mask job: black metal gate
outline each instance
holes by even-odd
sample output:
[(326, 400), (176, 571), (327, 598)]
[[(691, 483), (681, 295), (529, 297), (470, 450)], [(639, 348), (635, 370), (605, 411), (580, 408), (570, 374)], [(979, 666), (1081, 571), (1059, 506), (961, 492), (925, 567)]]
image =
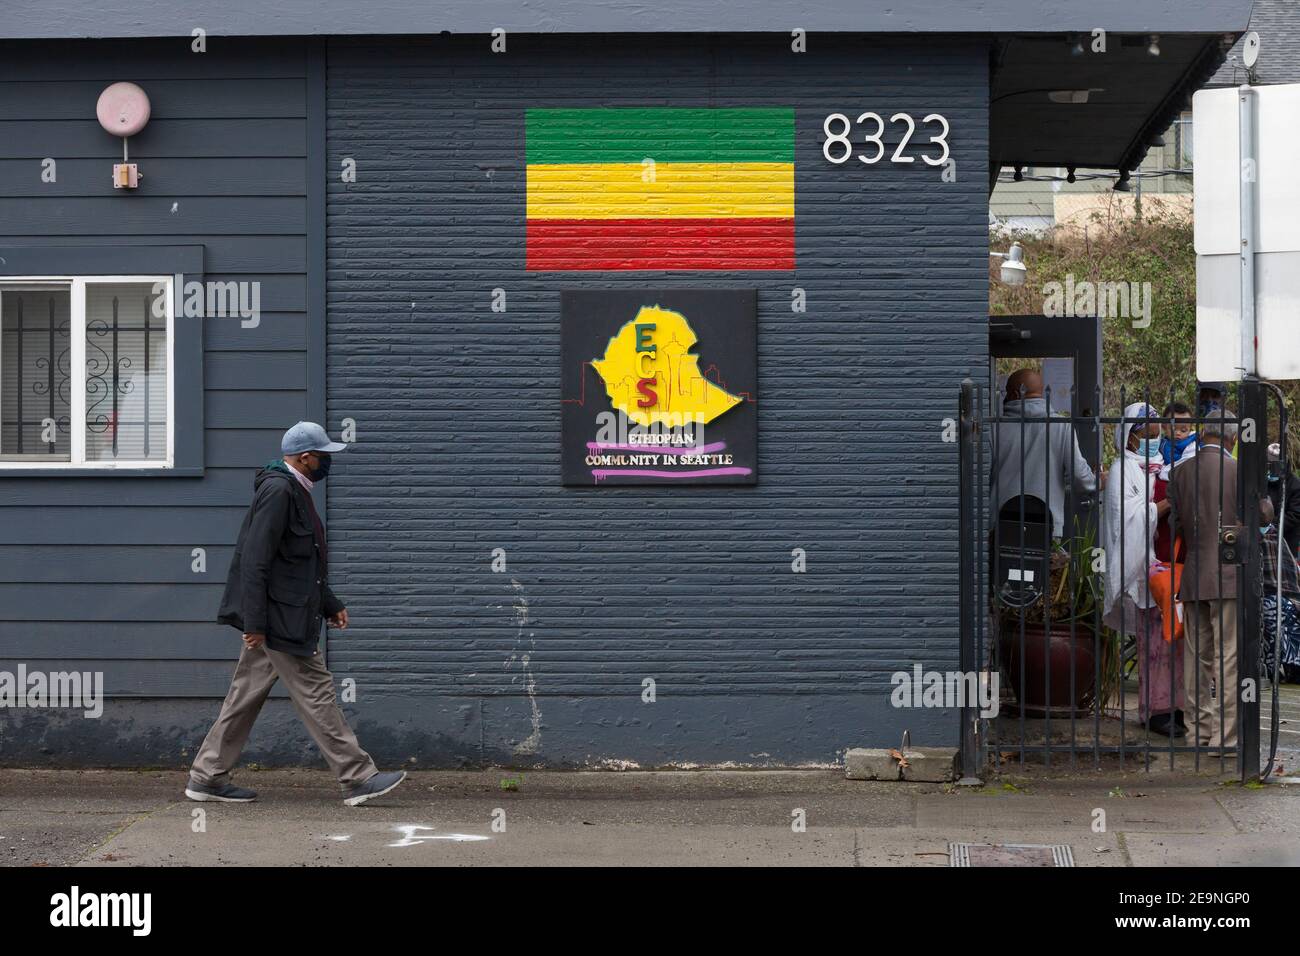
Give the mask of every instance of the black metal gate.
[(992, 686), (997, 706), (984, 709), (970, 700), (962, 707), (962, 765), (966, 778), (1031, 761), (1052, 765), (1101, 767), (1104, 761), (1259, 776), (1261, 767), (1261, 700), (1269, 700), (1273, 718), (1263, 767), (1271, 772), (1277, 745), (1278, 684), (1294, 657), (1300, 671), (1300, 595), (1293, 552), (1300, 541), (1299, 497), (1286, 495), (1294, 478), (1288, 463), (1285, 405), (1276, 387), (1253, 381), (1225, 387), (1217, 400), (1204, 391), (1182, 403), (1167, 395), (1157, 406), (1145, 393), (1134, 400), (1122, 389), (1117, 408), (1104, 409), (1100, 388), (1082, 407), (1074, 390), (1056, 400), (1032, 373), (1013, 377), (1000, 395), (967, 379), (959, 403), (961, 667)]

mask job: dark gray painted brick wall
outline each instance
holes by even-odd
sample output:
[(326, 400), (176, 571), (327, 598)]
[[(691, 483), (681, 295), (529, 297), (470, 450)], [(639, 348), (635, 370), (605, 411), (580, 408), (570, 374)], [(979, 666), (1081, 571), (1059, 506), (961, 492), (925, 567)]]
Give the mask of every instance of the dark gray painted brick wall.
[[(958, 381), (985, 363), (987, 296), (987, 47), (980, 41), (818, 37), (808, 55), (791, 55), (787, 40), (717, 37), (571, 39), (511, 37), (508, 55), (492, 56), (481, 40), (331, 41), (328, 71), (328, 416), (331, 429), (353, 417), (359, 438), (328, 481), (333, 580), (349, 605), (354, 626), (328, 644), (335, 676), (358, 680), (357, 729), (372, 752), (444, 763), (485, 760), (561, 765), (828, 762), (846, 745), (897, 744), (905, 726), (915, 742), (955, 743), (956, 715), (889, 708), (889, 673), (912, 666), (954, 667), (957, 653), (955, 446), (940, 442), (941, 420), (955, 413)], [(524, 272), (524, 109), (531, 106), (792, 106), (796, 108), (797, 272), (540, 274)], [(759, 301), (759, 482), (756, 488), (565, 489), (559, 483), (559, 289), (650, 286), (756, 287)], [(827, 164), (820, 146), (826, 113), (942, 113), (949, 119), (959, 181), (945, 184), (930, 166)], [(792, 287), (807, 290), (808, 313), (791, 314)], [(791, 549), (807, 549), (808, 573), (791, 573)], [(358, 182), (339, 182), (343, 158), (356, 159)], [(643, 678), (657, 680), (658, 703), (641, 703)], [(491, 311), (491, 289), (507, 290), (508, 313)], [(492, 549), (506, 549), (508, 573), (491, 572)]]
[[(60, 248), (202, 245), (206, 279), (261, 282), (261, 325), (247, 329), (231, 318), (204, 321), (205, 474), (200, 478), (0, 477), (0, 667), (103, 670), (107, 691), (117, 696), (100, 723), (74, 723), (59, 737), (60, 715), (5, 713), (0, 753), (13, 760), (170, 760), (196, 744), (215, 712), (214, 698), (224, 696), (239, 642), (233, 630), (212, 623), (237, 529), (251, 491), (251, 468), (276, 454), (280, 432), (306, 410), (307, 277), (306, 48), (300, 41), (213, 41), (204, 55), (190, 52), (188, 37), (173, 40), (4, 44), (0, 61), (0, 247), (40, 249), (51, 273), (62, 273)], [(152, 98), (152, 122), (130, 145), (145, 178), (134, 195), (111, 189), (111, 164), (121, 159), (121, 141), (101, 131), (95, 117), (96, 99), (105, 85), (125, 78), (139, 83)], [(141, 697), (169, 699), (170, 717), (163, 733), (134, 724)], [(57, 159), (58, 183), (41, 183), (41, 159)], [(208, 549), (206, 574), (189, 570), (195, 546)], [(142, 258), (140, 271), (156, 271)]]
[[(607, 38), (596, 51), (570, 40), (513, 37), (507, 58), (467, 41), (336, 43), (329, 49), (329, 425), (356, 417), (360, 440), (328, 482), (334, 574), (356, 622), (328, 645), (336, 677), (357, 679), (360, 699), (347, 708), (367, 748), (382, 762), (590, 765), (825, 762), (850, 743), (894, 743), (906, 725), (917, 742), (953, 742), (954, 714), (897, 712), (887, 706), (888, 674), (915, 661), (945, 667), (956, 661), (955, 453), (937, 440), (962, 376), (984, 362), (986, 294), (986, 53), (979, 41), (822, 40), (803, 58), (768, 40)], [(202, 479), (0, 480), (0, 663), (104, 669), (115, 696), (97, 724), (57, 711), (1, 714), (0, 763), (182, 765), (211, 721), (235, 652), (232, 633), (209, 622), (254, 467), (273, 454), (280, 429), (318, 401), (308, 327), (311, 204), (307, 186), (307, 54), (292, 42), (214, 41), (202, 58), (170, 40), (153, 44), (7, 47), (0, 68), (2, 245), (203, 243), (209, 275), (265, 281), (261, 329), (205, 327), (206, 473)], [(797, 108), (799, 269), (793, 274), (536, 275), (523, 272), (523, 111), (526, 106), (657, 105), (789, 105)], [(662, 284), (754, 286), (760, 301), (760, 483), (755, 489), (562, 489), (558, 479), (558, 289)], [(827, 166), (818, 145), (826, 112), (943, 112), (951, 122), (959, 182), (944, 185), (930, 168)], [(155, 99), (154, 141), (133, 146), (149, 178), (138, 196), (114, 196), (101, 179), (117, 148), (93, 126), (93, 93), (123, 77), (141, 82)], [(314, 752), (284, 701), (271, 701), (245, 752), (261, 764), (314, 762)], [(33, 189), (26, 172), (58, 142), (73, 148), (52, 195)], [(189, 577), (189, 547), (209, 546), (209, 574)], [(338, 183), (341, 157), (358, 159), (360, 183)], [(809, 313), (789, 313), (792, 286), (807, 289)], [(508, 289), (510, 312), (490, 312), (490, 289)], [(808, 574), (789, 572), (792, 548), (808, 550)], [(492, 548), (507, 549), (509, 573), (490, 573)], [(641, 680), (658, 680), (658, 704), (641, 704)], [(196, 215), (184, 225), (165, 217), (173, 201)]]

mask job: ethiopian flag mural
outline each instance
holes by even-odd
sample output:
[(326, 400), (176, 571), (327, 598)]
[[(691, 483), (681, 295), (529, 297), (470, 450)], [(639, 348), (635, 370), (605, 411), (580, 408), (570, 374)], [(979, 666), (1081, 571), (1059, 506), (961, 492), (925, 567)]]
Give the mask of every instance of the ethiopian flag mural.
[(527, 269), (535, 271), (632, 270), (789, 270), (795, 267), (794, 110), (789, 108), (599, 108), (595, 109), (531, 109), (526, 112), (527, 203)]

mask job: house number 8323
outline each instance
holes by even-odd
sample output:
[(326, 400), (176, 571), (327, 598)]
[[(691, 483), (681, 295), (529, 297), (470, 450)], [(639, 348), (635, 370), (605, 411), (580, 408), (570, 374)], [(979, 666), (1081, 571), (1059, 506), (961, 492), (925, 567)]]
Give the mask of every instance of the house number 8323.
[[(851, 135), (854, 125), (844, 113), (832, 113), (826, 117), (823, 127), (826, 138), (822, 146), (825, 159), (834, 164), (843, 164), (855, 153)], [(864, 112), (857, 117), (856, 124), (862, 134), (862, 141), (872, 151), (858, 154), (858, 159), (865, 164), (874, 164), (883, 158), (888, 149), (882, 138), (886, 128), (886, 121), (876, 112)], [(936, 124), (939, 131), (920, 145), (924, 148), (932, 145), (941, 150), (937, 156), (921, 151), (920, 158), (929, 166), (940, 166), (948, 160), (949, 150), (947, 139), (949, 124), (941, 114), (933, 113), (921, 119), (921, 125)], [(917, 157), (904, 154), (917, 131), (917, 124), (911, 115), (899, 112), (889, 118), (890, 124), (900, 124), (903, 128), (902, 136), (889, 159), (894, 163), (913, 163)]]

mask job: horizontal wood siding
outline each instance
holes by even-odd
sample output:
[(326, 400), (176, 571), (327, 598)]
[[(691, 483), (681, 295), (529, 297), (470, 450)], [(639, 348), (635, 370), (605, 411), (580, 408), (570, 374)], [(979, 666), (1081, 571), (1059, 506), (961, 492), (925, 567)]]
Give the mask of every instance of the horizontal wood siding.
[[(234, 632), (213, 622), (238, 525), (251, 494), (253, 469), (278, 453), (279, 434), (306, 412), (308, 327), (307, 48), (303, 41), (209, 38), (207, 53), (192, 53), (187, 37), (154, 41), (0, 44), (0, 247), (40, 247), (56, 273), (59, 247), (203, 245), (204, 279), (260, 283), (260, 324), (248, 329), (237, 319), (204, 319), (204, 475), (200, 478), (0, 477), (0, 670), (17, 665), (103, 670), (109, 694), (128, 697), (223, 697), (239, 644)], [(121, 141), (100, 129), (95, 117), (95, 103), (102, 88), (120, 79), (140, 83), (152, 100), (149, 126), (129, 142), (130, 160), (140, 164), (143, 185), (132, 195), (111, 188), (111, 165), (121, 161)], [(57, 182), (41, 182), (41, 161), (57, 160)], [(196, 547), (206, 551), (206, 570), (192, 571)]]

